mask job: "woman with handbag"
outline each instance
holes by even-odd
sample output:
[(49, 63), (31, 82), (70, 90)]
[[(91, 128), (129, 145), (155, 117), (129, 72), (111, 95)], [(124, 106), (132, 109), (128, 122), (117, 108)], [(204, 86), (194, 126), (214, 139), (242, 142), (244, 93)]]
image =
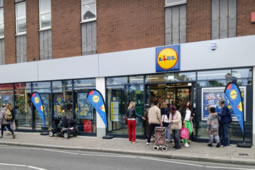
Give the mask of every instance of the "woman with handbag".
[(175, 144), (174, 148), (177, 149), (181, 149), (180, 142), (180, 130), (182, 126), (181, 117), (181, 116), (180, 112), (176, 110), (176, 106), (173, 105), (171, 108), (170, 113), (171, 113), (169, 118), (169, 122), (171, 126), (172, 131)]
[(137, 116), (135, 106), (135, 102), (131, 101), (128, 108), (127, 115), (128, 131), (129, 140), (130, 142), (135, 143), (136, 139), (136, 118)]
[[(188, 129), (189, 131), (189, 137), (190, 137), (193, 131), (192, 125), (192, 121), (193, 117), (192, 112), (190, 101), (189, 102), (188, 100), (184, 102), (182, 108), (180, 110), (182, 118), (182, 120), (184, 127)], [(184, 139), (184, 145), (185, 147), (189, 147), (188, 140), (189, 139)]]

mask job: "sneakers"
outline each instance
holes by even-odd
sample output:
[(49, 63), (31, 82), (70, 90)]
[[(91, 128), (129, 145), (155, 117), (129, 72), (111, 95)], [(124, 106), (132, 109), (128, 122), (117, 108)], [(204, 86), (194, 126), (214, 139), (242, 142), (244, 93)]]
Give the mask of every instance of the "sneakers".
[(221, 144), (219, 142), (216, 146), (217, 148), (221, 147)]
[(147, 142), (146, 141), (146, 145), (149, 145), (151, 143)]
[(15, 139), (15, 134), (12, 135), (13, 139)]
[(213, 144), (211, 143), (208, 144), (209, 147), (213, 147)]
[(190, 144), (186, 143), (185, 142), (184, 147), (188, 148), (190, 146), (188, 145)]

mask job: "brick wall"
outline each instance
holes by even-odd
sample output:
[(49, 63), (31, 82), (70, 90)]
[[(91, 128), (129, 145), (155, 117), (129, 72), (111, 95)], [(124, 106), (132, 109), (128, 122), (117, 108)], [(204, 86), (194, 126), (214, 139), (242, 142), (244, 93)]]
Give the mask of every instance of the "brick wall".
[(187, 3), (187, 42), (199, 41), (206, 40), (210, 40), (211, 38), (211, 0), (188, 0)]
[(237, 34), (238, 36), (251, 35), (255, 34), (255, 24), (252, 24), (251, 21), (251, 12), (255, 12), (255, 0), (239, 0), (236, 2), (238, 2), (237, 6), (238, 10), (237, 15), (238, 13), (237, 28)]
[(81, 54), (81, 27), (80, 23), (81, 19), (81, 1), (79, 0), (52, 0), (52, 54), (53, 58), (60, 58), (74, 56), (80, 56)]
[(16, 63), (16, 40), (15, 35), (16, 31), (15, 16), (15, 7), (14, 0), (4, 0), (4, 22), (5, 22), (4, 26), (4, 30), (5, 40), (4, 38), (5, 44), (5, 63), (8, 64)]
[(40, 48), (39, 50), (40, 43), (38, 29), (39, 31), (39, 0), (28, 0), (26, 1), (27, 7), (27, 61), (41, 60), (40, 59)]
[(100, 53), (116, 51), (135, 49), (156, 46), (164, 45), (164, 0), (97, 0), (97, 52)]

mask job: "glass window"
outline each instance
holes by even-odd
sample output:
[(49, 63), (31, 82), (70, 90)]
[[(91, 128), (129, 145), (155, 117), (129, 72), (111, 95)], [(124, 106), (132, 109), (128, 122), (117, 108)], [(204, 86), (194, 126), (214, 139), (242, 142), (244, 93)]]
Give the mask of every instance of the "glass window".
[(223, 86), (222, 87), (226, 86), (228, 82), (225, 80), (210, 80), (206, 81), (199, 81), (197, 82), (200, 87), (218, 87), (221, 86), (219, 87)]
[(82, 0), (81, 3), (82, 7), (81, 14), (81, 18), (82, 22), (87, 21), (97, 20), (96, 19), (96, 0)]
[(146, 76), (146, 81), (147, 83), (158, 82), (172, 82), (189, 81), (194, 81), (196, 80), (196, 76), (195, 72), (182, 72), (178, 73), (167, 73), (163, 74), (151, 75)]
[(130, 76), (129, 78), (129, 82), (132, 83), (144, 83), (144, 77), (142, 76)]
[(252, 68), (247, 68), (245, 69), (232, 69), (232, 77), (234, 77), (238, 79), (239, 78), (251, 78), (252, 76)]
[(3, 7), (3, 0), (0, 0), (0, 7)]
[(40, 29), (44, 29), (51, 28), (51, 0), (40, 0), (39, 4), (40, 8), (39, 7), (40, 13)]
[(17, 34), (26, 33), (26, 2), (21, 2), (23, 3), (17, 3), (16, 6), (16, 32)]
[(107, 78), (106, 83), (107, 81), (107, 85), (112, 85), (127, 84), (128, 82), (128, 77), (115, 77), (113, 78)]
[(30, 90), (31, 88), (31, 83), (16, 83), (14, 86), (17, 91), (18, 89), (21, 90), (21, 89), (24, 90), (22, 89)]
[(16, 115), (15, 116), (17, 129), (32, 129), (32, 112), (31, 107), (32, 109), (31, 94), (31, 90), (28, 90), (24, 89), (22, 90), (15, 90), (15, 111)]
[(53, 86), (53, 95), (54, 113), (53, 117), (62, 116), (66, 115), (64, 116), (72, 117), (72, 107), (73, 103), (72, 98), (72, 81), (70, 80), (66, 81), (54, 81), (52, 82)]
[(84, 87), (86, 87), (90, 89), (93, 88), (95, 88), (96, 84), (95, 79), (82, 79), (80, 80), (74, 80), (74, 89), (84, 89)]
[(4, 37), (4, 17), (3, 8), (0, 7), (0, 38), (3, 37)]
[(214, 71), (204, 71), (198, 72), (198, 80), (203, 80), (218, 79), (226, 79), (230, 74), (231, 76), (231, 70), (218, 70)]

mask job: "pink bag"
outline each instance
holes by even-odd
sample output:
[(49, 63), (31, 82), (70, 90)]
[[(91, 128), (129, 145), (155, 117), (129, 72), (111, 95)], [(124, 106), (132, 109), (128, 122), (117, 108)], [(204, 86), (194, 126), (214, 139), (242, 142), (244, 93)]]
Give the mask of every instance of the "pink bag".
[(189, 130), (187, 128), (183, 127), (182, 128), (180, 132), (180, 137), (183, 139), (189, 139)]

